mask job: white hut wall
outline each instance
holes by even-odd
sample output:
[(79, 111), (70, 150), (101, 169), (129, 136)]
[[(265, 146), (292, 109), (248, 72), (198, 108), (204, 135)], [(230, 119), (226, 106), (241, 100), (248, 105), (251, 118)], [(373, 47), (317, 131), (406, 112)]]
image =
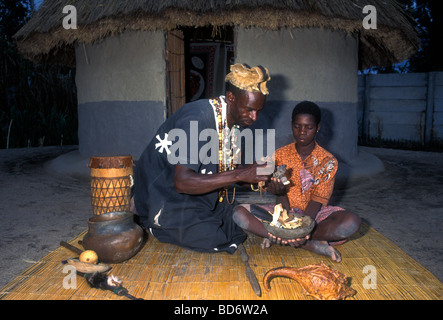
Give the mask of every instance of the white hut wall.
[(358, 150), (357, 144), (358, 134), (357, 112), (358, 100), (358, 42), (357, 37), (343, 32), (316, 28), (310, 29), (286, 29), (275, 31), (264, 30), (256, 28), (247, 29), (237, 28), (236, 33), (236, 62), (252, 65), (262, 65), (268, 67), (272, 78), (268, 86), (270, 93), (265, 107), (253, 128), (275, 129), (276, 141), (276, 148), (286, 145), (293, 141), (292, 132), (290, 126), (292, 111), (296, 104), (304, 100), (309, 100), (317, 103), (322, 110), (322, 127), (318, 139), (319, 143), (332, 153), (340, 160), (348, 164), (357, 156)]
[(136, 32), (127, 32), (117, 36), (107, 37), (99, 43), (89, 44), (77, 44), (76, 49), (76, 64), (77, 68), (76, 79), (78, 95), (78, 107), (79, 125), (78, 132), (80, 153), (84, 156), (130, 154), (135, 158), (139, 157), (157, 129), (165, 119), (165, 60), (164, 55), (165, 41), (164, 32), (140, 31)]

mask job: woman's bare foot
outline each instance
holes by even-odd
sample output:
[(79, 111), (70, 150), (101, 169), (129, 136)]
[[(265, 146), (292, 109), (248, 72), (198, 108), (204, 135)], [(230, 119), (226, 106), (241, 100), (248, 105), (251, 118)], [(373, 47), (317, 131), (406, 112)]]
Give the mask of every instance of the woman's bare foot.
[[(310, 251), (318, 254), (330, 257), (333, 261), (337, 262), (341, 262), (342, 258), (340, 253), (333, 246), (329, 245), (327, 241), (312, 240), (302, 239), (307, 241), (303, 245), (299, 246), (294, 246), (291, 242), (285, 241), (281, 239), (269, 234), (269, 238), (264, 238), (261, 247), (263, 249), (268, 248), (274, 243), (284, 245), (288, 244), (294, 247), (299, 247)], [(301, 241), (301, 238), (296, 240)]]
[(333, 261), (337, 262), (341, 262), (342, 258), (341, 259), (341, 255), (338, 250), (336, 250), (333, 246), (329, 245), (327, 241), (311, 240), (305, 243), (302, 247), (303, 248), (312, 252), (330, 257)]

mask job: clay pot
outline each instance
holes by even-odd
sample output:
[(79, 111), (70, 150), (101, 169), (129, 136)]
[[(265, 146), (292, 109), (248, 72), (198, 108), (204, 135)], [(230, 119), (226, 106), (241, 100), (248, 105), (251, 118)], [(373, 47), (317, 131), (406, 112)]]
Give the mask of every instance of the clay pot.
[(86, 250), (94, 250), (97, 254), (101, 262), (110, 263), (119, 263), (129, 259), (137, 253), (141, 248), (144, 242), (144, 233), (141, 227), (134, 222), (134, 216), (132, 212), (126, 211), (110, 212), (95, 216), (88, 220), (88, 233), (84, 236), (82, 244)]

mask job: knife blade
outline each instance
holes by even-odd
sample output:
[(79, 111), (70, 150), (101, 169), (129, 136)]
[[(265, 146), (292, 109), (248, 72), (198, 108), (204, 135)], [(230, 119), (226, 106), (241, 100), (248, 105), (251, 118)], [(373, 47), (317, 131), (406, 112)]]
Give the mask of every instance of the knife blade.
[(240, 254), (240, 256), (246, 267), (246, 275), (250, 283), (253, 290), (257, 296), (261, 297), (261, 289), (259, 283), (255, 274), (249, 264), (249, 258), (243, 244), (238, 245), (238, 250)]

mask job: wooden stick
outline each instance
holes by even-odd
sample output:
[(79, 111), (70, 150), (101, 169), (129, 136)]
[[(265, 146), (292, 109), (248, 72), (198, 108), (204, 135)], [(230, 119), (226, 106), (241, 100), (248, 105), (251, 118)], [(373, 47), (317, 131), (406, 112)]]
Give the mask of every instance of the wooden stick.
[(84, 251), (64, 241), (62, 241), (61, 240), (60, 245), (78, 254), (80, 254)]

